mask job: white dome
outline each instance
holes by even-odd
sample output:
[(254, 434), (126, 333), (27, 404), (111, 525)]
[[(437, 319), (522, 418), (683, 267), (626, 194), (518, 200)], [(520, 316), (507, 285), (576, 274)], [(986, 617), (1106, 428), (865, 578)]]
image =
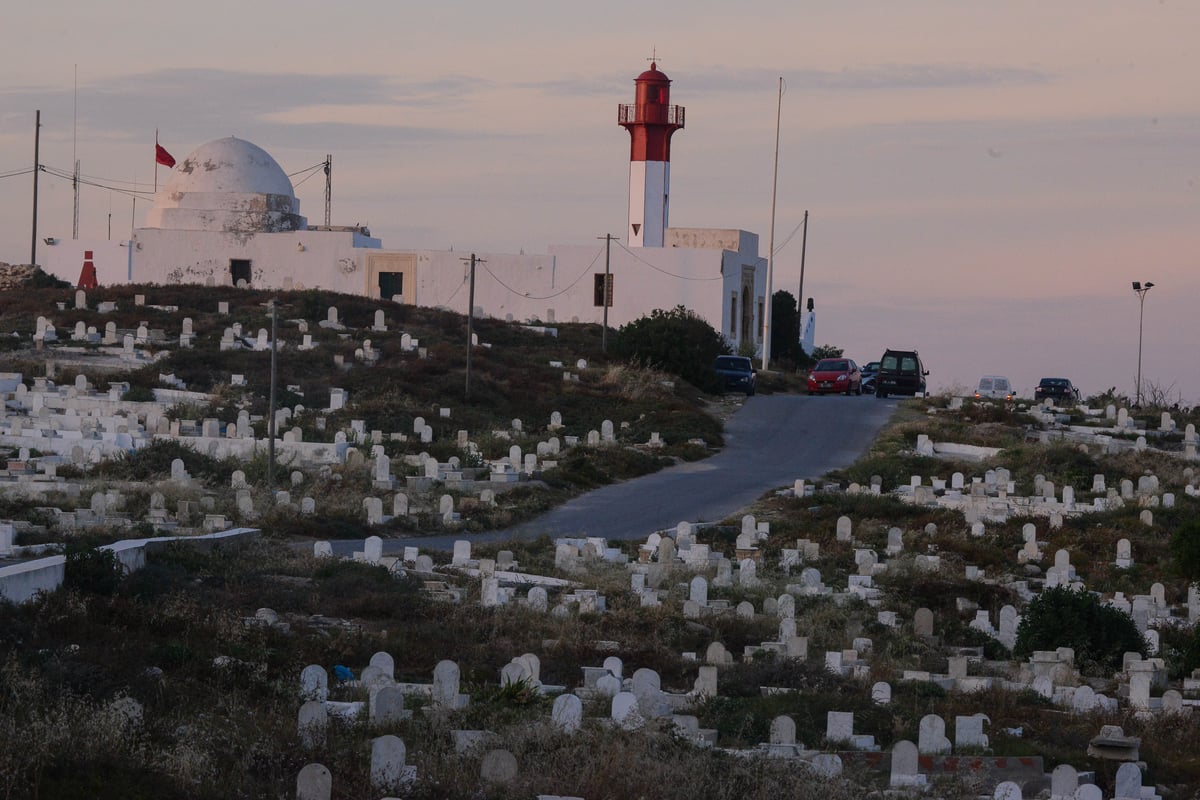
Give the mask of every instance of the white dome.
[(154, 206), (147, 214), (146, 227), (159, 229), (224, 231), (242, 234), (302, 230), (307, 227), (307, 221), (299, 215), (299, 205), (289, 178), (270, 154), (252, 143), (231, 136), (202, 145), (177, 164), (163, 188), (156, 196)]
[(196, 149), (174, 168), (164, 188), (168, 192), (280, 194), (294, 196), (292, 184), (273, 157), (255, 144), (231, 136), (207, 143)]

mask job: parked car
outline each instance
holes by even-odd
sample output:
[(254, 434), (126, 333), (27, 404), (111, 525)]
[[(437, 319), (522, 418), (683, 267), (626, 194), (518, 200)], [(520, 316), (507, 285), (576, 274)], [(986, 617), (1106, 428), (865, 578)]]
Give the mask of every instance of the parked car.
[(807, 394), (840, 393), (848, 394), (855, 393), (862, 395), (862, 378), (860, 370), (853, 360), (839, 357), (820, 360), (809, 373), (807, 380)]
[(892, 394), (913, 396), (917, 394), (926, 392), (926, 376), (930, 373), (925, 368), (916, 350), (894, 350), (888, 349), (881, 358), (879, 370), (876, 377), (876, 397), (885, 398)]
[(875, 392), (875, 383), (880, 361), (873, 361), (859, 367), (862, 375), (862, 392), (872, 394)]
[(741, 356), (719, 356), (715, 361), (713, 367), (719, 379), (723, 391), (731, 390), (744, 392), (748, 397), (755, 395), (756, 385), (756, 371), (750, 358)]
[(1055, 404), (1062, 405), (1074, 404), (1080, 400), (1080, 392), (1073, 384), (1071, 380), (1064, 378), (1042, 378), (1035, 389), (1035, 401), (1041, 402), (1048, 398), (1052, 399)]
[(1013, 400), (1015, 393), (1011, 384), (1005, 376), (985, 376), (980, 379), (974, 395), (978, 400), (983, 398)]

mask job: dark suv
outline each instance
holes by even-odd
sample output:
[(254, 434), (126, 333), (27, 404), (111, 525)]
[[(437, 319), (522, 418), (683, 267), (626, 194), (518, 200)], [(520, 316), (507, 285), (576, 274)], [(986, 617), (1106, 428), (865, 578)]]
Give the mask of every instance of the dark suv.
[(1054, 403), (1058, 405), (1072, 405), (1080, 400), (1079, 390), (1074, 386), (1071, 380), (1064, 378), (1042, 378), (1035, 389), (1035, 400), (1041, 402), (1048, 398), (1052, 398)]
[(879, 362), (879, 368), (875, 378), (876, 396), (884, 399), (891, 394), (913, 396), (918, 393), (926, 393), (926, 377), (929, 373), (924, 366), (917, 351), (889, 350), (885, 351)]
[(719, 379), (722, 390), (729, 390), (742, 391), (748, 396), (754, 396), (756, 387), (756, 372), (750, 357), (730, 356), (720, 356), (715, 360), (713, 367)]

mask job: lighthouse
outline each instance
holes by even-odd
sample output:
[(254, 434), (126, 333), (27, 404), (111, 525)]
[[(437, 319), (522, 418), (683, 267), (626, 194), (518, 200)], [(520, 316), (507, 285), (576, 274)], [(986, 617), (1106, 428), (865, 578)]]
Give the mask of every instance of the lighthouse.
[(631, 139), (629, 194), (629, 217), (627, 240), (630, 247), (662, 247), (668, 223), (670, 168), (670, 139), (675, 131), (684, 127), (684, 108), (669, 103), (670, 79), (652, 62), (650, 67), (635, 79), (636, 103), (619, 105), (618, 123), (629, 132)]

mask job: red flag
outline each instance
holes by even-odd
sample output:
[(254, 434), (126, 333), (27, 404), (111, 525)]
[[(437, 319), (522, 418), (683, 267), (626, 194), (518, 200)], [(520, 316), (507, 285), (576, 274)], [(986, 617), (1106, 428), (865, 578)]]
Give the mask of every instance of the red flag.
[(175, 158), (164, 148), (160, 145), (156, 143), (156, 163), (163, 165), (169, 168), (173, 168), (176, 164)]

